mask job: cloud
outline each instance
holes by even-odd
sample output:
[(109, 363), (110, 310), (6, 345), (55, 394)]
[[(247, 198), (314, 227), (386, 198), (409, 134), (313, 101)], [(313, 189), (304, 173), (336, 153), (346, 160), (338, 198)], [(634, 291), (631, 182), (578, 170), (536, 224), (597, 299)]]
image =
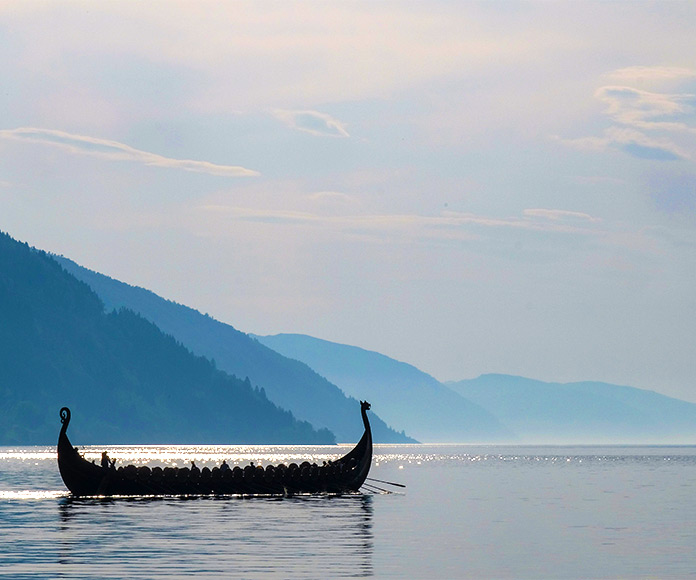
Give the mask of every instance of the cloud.
[(527, 217), (540, 217), (556, 221), (561, 220), (573, 220), (595, 222), (601, 221), (601, 219), (592, 216), (586, 213), (573, 211), (553, 209), (525, 209), (522, 214)]
[(684, 157), (668, 150), (658, 147), (645, 146), (637, 143), (628, 143), (621, 146), (620, 149), (632, 156), (637, 158), (661, 161), (673, 161), (685, 158)]
[(233, 206), (209, 204), (197, 208), (208, 213), (222, 215), (241, 221), (275, 224), (305, 225), (313, 223), (320, 223), (324, 218), (310, 213), (287, 210), (266, 210)]
[(320, 191), (302, 196), (314, 206), (312, 207), (329, 208), (346, 208), (350, 207), (355, 208), (361, 205), (359, 200), (355, 197), (345, 193), (337, 191)]
[(631, 66), (609, 72), (604, 76), (614, 79), (626, 82), (636, 82), (678, 80), (692, 78), (696, 77), (696, 70), (684, 67), (666, 66)]
[(614, 146), (625, 152), (634, 156), (646, 159), (667, 160), (689, 159), (691, 155), (676, 144), (668, 137), (652, 137), (641, 131), (634, 130), (630, 128), (612, 127), (605, 132), (605, 139), (607, 144)]
[(354, 203), (356, 201), (355, 198), (345, 193), (336, 191), (319, 191), (307, 195), (306, 198), (317, 201), (326, 200), (336, 200)]
[(235, 177), (258, 176), (258, 172), (238, 166), (220, 165), (204, 161), (168, 158), (154, 153), (143, 151), (115, 141), (74, 134), (56, 130), (26, 127), (9, 130), (0, 130), (0, 138), (9, 139), (57, 147), (78, 155), (85, 155), (115, 161), (130, 161), (147, 165), (227, 177)]
[(369, 233), (380, 235), (401, 234), (410, 237), (421, 237), (449, 239), (453, 237), (470, 239), (478, 236), (479, 228), (512, 229), (563, 234), (583, 234), (590, 235), (599, 231), (592, 225), (602, 221), (586, 213), (556, 209), (525, 209), (520, 217), (495, 217), (450, 211), (445, 211), (438, 215), (428, 216), (409, 214), (320, 215), (315, 213), (283, 210), (273, 210), (209, 204), (197, 208), (209, 214), (215, 214), (239, 221), (280, 225), (324, 227), (334, 231)]
[(283, 122), (290, 127), (316, 136), (327, 137), (350, 137), (343, 123), (327, 114), (315, 111), (307, 110), (285, 110), (277, 109), (272, 112), (275, 117)]
[[(613, 148), (639, 159), (662, 161), (691, 160), (696, 159), (696, 95), (692, 92), (678, 91), (679, 85), (696, 77), (696, 70), (680, 67), (657, 67), (635, 66), (613, 71), (604, 76), (625, 83), (600, 86), (594, 93), (594, 98), (605, 104), (604, 114), (612, 123), (602, 134), (571, 139), (558, 139), (565, 144), (577, 148), (601, 151)], [(629, 83), (651, 84), (656, 90), (632, 87)], [(671, 84), (677, 91), (665, 91), (666, 84)]]
[(669, 94), (649, 92), (625, 86), (607, 86), (599, 88), (594, 96), (608, 105), (606, 113), (619, 123), (638, 128), (649, 130), (663, 129), (671, 131), (696, 131), (685, 123), (660, 121), (654, 120), (668, 117), (673, 118), (681, 116), (687, 118), (693, 113), (696, 96), (692, 94)]
[(667, 161), (688, 159), (693, 156), (667, 138), (654, 138), (647, 135), (643, 132), (614, 126), (607, 129), (601, 137), (586, 137), (574, 139), (558, 139), (561, 143), (578, 149), (602, 151), (612, 148), (620, 150), (637, 158)]

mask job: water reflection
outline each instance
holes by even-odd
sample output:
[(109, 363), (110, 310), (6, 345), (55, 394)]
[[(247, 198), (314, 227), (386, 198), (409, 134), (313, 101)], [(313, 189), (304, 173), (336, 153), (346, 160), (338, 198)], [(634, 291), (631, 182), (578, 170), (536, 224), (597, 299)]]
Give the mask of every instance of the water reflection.
[[(0, 576), (20, 580), (42, 578), (96, 579), (186, 577), (221, 578), (333, 578), (348, 577), (447, 578), (647, 578), (659, 571), (660, 578), (693, 578), (696, 510), (692, 495), (696, 485), (696, 447), (559, 447), (443, 445), (395, 446), (376, 445), (371, 478), (407, 484), (403, 493), (345, 497), (249, 498), (156, 498), (70, 499), (57, 470), (54, 448), (0, 448)], [(153, 465), (165, 463), (215, 465), (222, 460), (284, 462), (299, 455), (319, 461), (343, 450), (334, 448), (130, 447), (95, 447), (81, 449), (97, 460), (104, 449), (119, 455), (119, 461)]]
[(313, 496), (286, 498), (218, 498), (214, 497), (168, 498), (96, 498), (92, 499), (64, 498), (58, 504), (59, 517), (58, 554), (60, 577), (80, 577), (79, 570), (108, 561), (108, 569), (99, 569), (100, 578), (123, 578), (189, 575), (215, 577), (364, 577), (373, 575), (373, 498), (367, 494), (346, 496)]

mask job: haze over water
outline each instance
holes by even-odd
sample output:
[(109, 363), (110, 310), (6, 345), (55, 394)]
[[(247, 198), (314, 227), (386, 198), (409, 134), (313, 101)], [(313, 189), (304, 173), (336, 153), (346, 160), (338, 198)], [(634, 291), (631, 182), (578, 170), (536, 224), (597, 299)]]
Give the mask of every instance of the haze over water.
[[(696, 447), (523, 447), (436, 445), (377, 446), (371, 477), (407, 484), (405, 491), (372, 481), (376, 486), (400, 491), (341, 497), (257, 498), (193, 498), (71, 499), (61, 482), (52, 447), (0, 448), (0, 578), (147, 578), (170, 577), (247, 578), (338, 578), (342, 577), (407, 578), (686, 578), (696, 569), (696, 509), (692, 500), (696, 477)], [(109, 453), (119, 461), (153, 465), (214, 465), (225, 458), (230, 462), (286, 462), (300, 457), (320, 461), (343, 451), (337, 447), (256, 446), (234, 447), (187, 446), (133, 447), (109, 447)], [(97, 459), (103, 447), (82, 448), (89, 458)]]

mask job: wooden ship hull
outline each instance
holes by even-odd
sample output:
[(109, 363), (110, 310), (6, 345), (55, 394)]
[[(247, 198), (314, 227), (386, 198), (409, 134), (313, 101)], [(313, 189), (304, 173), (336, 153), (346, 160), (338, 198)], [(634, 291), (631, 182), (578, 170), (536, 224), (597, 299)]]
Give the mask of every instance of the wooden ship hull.
[(61, 476), (68, 490), (75, 496), (112, 496), (209, 495), (258, 495), (285, 496), (303, 494), (338, 494), (357, 493), (367, 478), (372, 461), (372, 434), (366, 411), (370, 408), (369, 402), (361, 402), (361, 413), (365, 430), (361, 439), (351, 451), (342, 457), (321, 466), (307, 462), (301, 464), (235, 467), (223, 466), (197, 468), (155, 467), (129, 465), (117, 468), (106, 459), (102, 466), (86, 460), (71, 443), (66, 433), (71, 417), (71, 412), (66, 406), (59, 411), (62, 425), (58, 441), (58, 465)]

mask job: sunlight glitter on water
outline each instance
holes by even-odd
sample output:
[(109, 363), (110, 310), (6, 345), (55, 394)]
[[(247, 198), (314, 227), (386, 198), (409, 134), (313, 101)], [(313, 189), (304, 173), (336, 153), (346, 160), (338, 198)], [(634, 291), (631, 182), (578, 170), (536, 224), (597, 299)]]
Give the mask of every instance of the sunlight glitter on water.
[(4, 451), (0, 451), (0, 460), (5, 459), (17, 459), (25, 461), (28, 460), (35, 460), (56, 459), (57, 455), (55, 449), (51, 448), (50, 450), (42, 451), (26, 451), (19, 449), (18, 450), (12, 449), (8, 449)]
[[(350, 447), (343, 448), (334, 446), (323, 448), (311, 448), (299, 446), (192, 446), (129, 446), (108, 448), (108, 453), (111, 458), (123, 462), (138, 464), (158, 464), (173, 465), (194, 461), (201, 467), (218, 465), (225, 461), (232, 465), (253, 463), (260, 464), (275, 464), (307, 461), (319, 463), (330, 460), (336, 459), (345, 453)], [(84, 448), (84, 454), (87, 459), (97, 459), (105, 448)]]
[(70, 495), (68, 491), (57, 490), (53, 491), (41, 490), (42, 491), (32, 490), (28, 490), (10, 491), (0, 490), (0, 500), (16, 500), (20, 501), (29, 500), (36, 500), (57, 499), (63, 497), (67, 497)]
[[(207, 466), (212, 467), (226, 461), (232, 465), (253, 463), (260, 464), (272, 464), (309, 461), (320, 464), (324, 461), (337, 459), (351, 449), (351, 445), (339, 445), (314, 447), (290, 445), (280, 446), (255, 445), (251, 446), (241, 446), (223, 445), (215, 446), (185, 445), (92, 445), (78, 447), (79, 451), (87, 460), (99, 463), (103, 451), (107, 451), (110, 458), (120, 464), (151, 465), (182, 465), (194, 460), (199, 467)], [(54, 461), (58, 458), (54, 447), (43, 450), (15, 448), (3, 448), (0, 452), (0, 460), (39, 461)]]

